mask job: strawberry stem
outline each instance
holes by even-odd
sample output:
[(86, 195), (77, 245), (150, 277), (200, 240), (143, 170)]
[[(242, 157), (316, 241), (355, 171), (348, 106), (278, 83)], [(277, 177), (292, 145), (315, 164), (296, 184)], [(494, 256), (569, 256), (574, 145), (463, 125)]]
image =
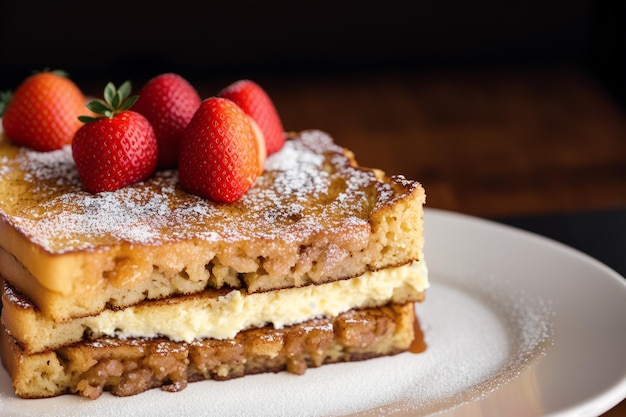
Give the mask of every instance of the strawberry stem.
[(138, 96), (130, 96), (132, 88), (130, 81), (126, 81), (118, 88), (111, 82), (107, 83), (104, 90), (104, 102), (100, 100), (95, 100), (88, 103), (86, 107), (94, 113), (101, 116), (97, 117), (89, 116), (78, 116), (79, 120), (86, 123), (92, 122), (105, 117), (110, 118), (114, 117), (115, 115), (131, 108), (137, 100)]

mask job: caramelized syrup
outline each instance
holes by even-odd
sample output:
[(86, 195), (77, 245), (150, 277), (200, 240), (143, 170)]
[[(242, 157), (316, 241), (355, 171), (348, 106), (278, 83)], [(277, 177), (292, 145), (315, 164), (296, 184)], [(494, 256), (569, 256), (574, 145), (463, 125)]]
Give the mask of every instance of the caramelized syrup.
[(415, 316), (414, 325), (413, 323), (414, 329), (414, 338), (409, 348), (409, 352), (416, 354), (424, 352), (426, 350), (427, 346), (424, 340), (424, 334), (417, 316)]

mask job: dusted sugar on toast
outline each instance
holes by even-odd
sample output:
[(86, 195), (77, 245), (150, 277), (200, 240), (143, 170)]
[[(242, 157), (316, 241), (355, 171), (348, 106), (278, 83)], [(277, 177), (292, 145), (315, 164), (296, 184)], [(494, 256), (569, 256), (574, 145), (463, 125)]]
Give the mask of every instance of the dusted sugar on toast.
[(79, 117), (82, 124), (67, 123), (60, 137), (48, 134), (51, 124), (31, 112), (49, 113), (65, 108), (59, 89), (69, 85), (47, 74), (27, 79), (27, 93), (16, 91), (9, 117), (11, 129), (29, 121), (36, 128), (0, 131), (0, 272), (2, 307), (0, 333), (0, 353), (16, 394), (24, 398), (44, 398), (70, 393), (96, 399), (106, 390), (117, 396), (135, 395), (152, 388), (178, 392), (192, 382), (208, 379), (223, 380), (257, 373), (286, 371), (302, 375), (308, 367), (376, 358), (408, 351), (418, 334), (414, 303), (423, 301), (430, 281), (423, 257), (423, 219), (424, 191), (419, 182), (359, 166), (352, 152), (337, 145), (327, 133), (317, 130), (285, 133), (273, 103), (261, 87), (248, 79), (233, 83), (209, 99), (200, 100), (193, 87), (177, 74), (163, 74), (152, 79), (133, 97), (129, 83), (106, 86), (103, 101), (87, 104), (91, 114)]
[(320, 131), (305, 131), (290, 135), (282, 150), (268, 158), (265, 171), (250, 191), (234, 204), (224, 205), (184, 192), (177, 184), (177, 171), (160, 171), (147, 180), (114, 192), (93, 194), (83, 191), (68, 148), (44, 154), (16, 148), (4, 137), (0, 142), (0, 159), (3, 163), (0, 179), (0, 241), (9, 269), (7, 278), (19, 289), (30, 294), (42, 310), (58, 320), (97, 313), (107, 306), (123, 307), (145, 300), (226, 287), (241, 288), (254, 292), (329, 282), (392, 266), (399, 266), (421, 258), (424, 191), (419, 183), (398, 176), (386, 177), (380, 171), (358, 167), (350, 152), (336, 145), (328, 135)]

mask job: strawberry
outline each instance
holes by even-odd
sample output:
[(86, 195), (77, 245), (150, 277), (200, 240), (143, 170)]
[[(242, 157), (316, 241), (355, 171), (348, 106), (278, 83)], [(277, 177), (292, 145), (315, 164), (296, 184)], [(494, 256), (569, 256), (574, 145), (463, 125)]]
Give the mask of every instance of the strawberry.
[(256, 180), (259, 170), (259, 157), (255, 134), (247, 115), (233, 102), (224, 98), (212, 97), (203, 102), (183, 132), (178, 166), (180, 184), (187, 191), (220, 203), (231, 203), (237, 200), (250, 189)]
[(135, 104), (133, 110), (144, 115), (153, 126), (158, 144), (158, 168), (174, 168), (178, 160), (180, 136), (182, 131), (191, 119), (201, 103), (201, 99), (197, 91), (182, 76), (171, 73), (165, 73), (157, 76), (148, 81), (139, 92), (139, 98)]
[(257, 174), (262, 175), (265, 166), (265, 162), (267, 157), (267, 152), (265, 140), (263, 133), (260, 129), (257, 123), (249, 116), (247, 116), (250, 123), (253, 129), (255, 135), (257, 151), (258, 155), (258, 170)]
[(59, 71), (48, 72), (44, 71), (32, 75), (24, 80), (18, 87), (6, 105), (2, 121), (3, 127), (6, 134), (15, 144), (29, 147), (38, 151), (49, 151), (59, 149), (71, 142), (74, 134), (82, 124), (78, 119), (79, 115), (84, 113), (86, 100), (80, 89), (69, 79)]
[(105, 102), (91, 101), (86, 107), (102, 117), (80, 116), (80, 120), (86, 123), (76, 132), (72, 144), (72, 152), (82, 183), (89, 192), (113, 191), (147, 178), (155, 171), (157, 160), (157, 142), (154, 130), (146, 118), (140, 114), (129, 109), (136, 100), (138, 96), (128, 97), (131, 89), (130, 83), (126, 82), (117, 89), (112, 83), (108, 83), (104, 91)]
[(248, 80), (240, 80), (229, 85), (218, 93), (219, 97), (227, 98), (231, 100), (241, 107), (243, 111), (255, 120), (264, 135), (266, 143), (267, 154), (270, 155), (281, 149), (285, 141), (285, 136), (282, 123), (277, 111), (272, 101), (266, 92), (255, 82)]

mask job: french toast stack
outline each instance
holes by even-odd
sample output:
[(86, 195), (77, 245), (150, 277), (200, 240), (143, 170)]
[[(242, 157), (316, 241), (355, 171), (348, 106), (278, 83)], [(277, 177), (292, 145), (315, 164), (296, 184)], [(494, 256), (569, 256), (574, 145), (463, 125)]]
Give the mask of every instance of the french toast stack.
[(0, 276), (2, 280), (1, 355), (18, 397), (39, 398), (71, 393), (97, 399), (104, 390), (124, 397), (157, 387), (169, 391), (181, 390), (190, 382), (208, 379), (227, 379), (255, 373), (285, 371), (301, 374), (309, 367), (379, 357), (407, 351), (414, 337), (414, 303), (422, 300), (429, 283), (423, 257), (423, 218), (424, 190), (418, 182), (358, 166), (351, 152), (336, 145), (325, 132), (312, 130), (289, 134), (283, 149), (267, 158), (264, 172), (244, 197), (232, 204), (218, 204), (181, 190), (175, 169), (160, 171), (145, 181), (111, 192), (93, 194), (83, 190), (69, 148), (43, 153), (15, 146), (0, 131)]

